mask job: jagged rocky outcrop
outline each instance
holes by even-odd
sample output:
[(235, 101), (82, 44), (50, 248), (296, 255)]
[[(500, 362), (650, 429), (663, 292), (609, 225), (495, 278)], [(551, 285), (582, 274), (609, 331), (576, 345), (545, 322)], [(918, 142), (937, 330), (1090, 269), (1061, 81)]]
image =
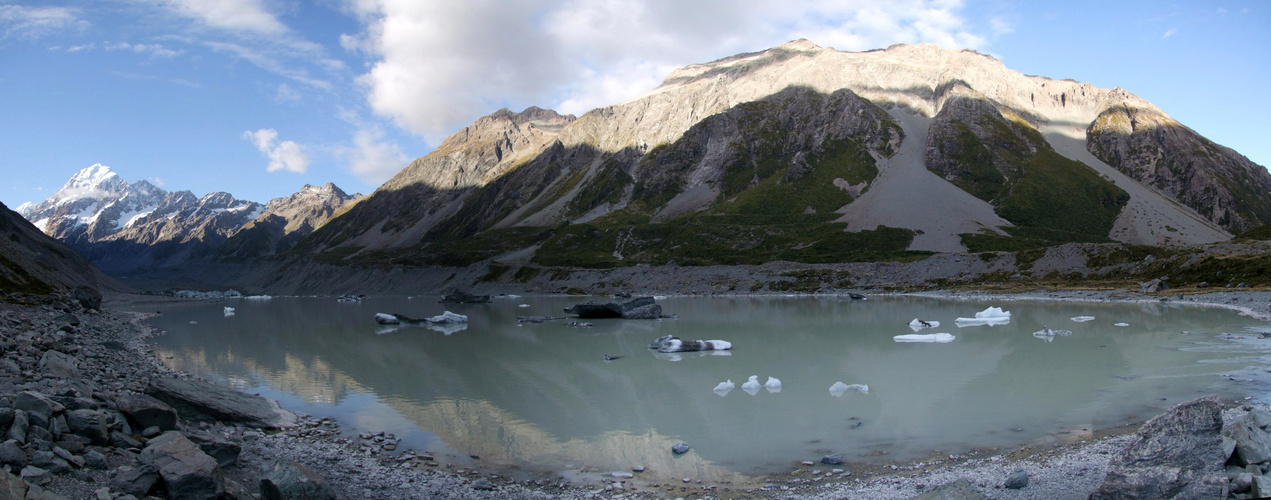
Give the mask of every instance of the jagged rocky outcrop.
[(104, 275), (82, 256), (61, 242), (46, 235), (19, 214), (0, 203), (0, 289), (6, 293), (39, 294), (76, 290), (77, 299), (90, 304), (100, 304), (101, 296), (96, 288), (103, 286), (114, 289), (122, 289), (121, 285)]
[(1271, 191), (1271, 173), (1233, 150), (1214, 143), (1176, 121), (1155, 107), (1125, 105), (1111, 107), (1101, 113), (1087, 128), (1088, 148), (1095, 156), (1135, 179), (1165, 193), (1230, 231), (1236, 232), (1271, 223), (1271, 201), (1266, 194)]
[(225, 242), (216, 252), (219, 258), (237, 260), (253, 259), (290, 250), (303, 238), (322, 225), (338, 212), (347, 208), (361, 199), (360, 195), (350, 196), (331, 182), (321, 187), (305, 185), (296, 193), (287, 197), (273, 199), (266, 203), (262, 214), (255, 219), (246, 223)]

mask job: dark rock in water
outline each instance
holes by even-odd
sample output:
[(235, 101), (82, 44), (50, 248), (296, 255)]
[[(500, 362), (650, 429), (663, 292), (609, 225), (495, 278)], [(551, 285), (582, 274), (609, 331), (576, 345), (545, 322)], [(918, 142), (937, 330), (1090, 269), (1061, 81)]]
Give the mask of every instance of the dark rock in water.
[(492, 482), (485, 478), (481, 478), (472, 483), (472, 488), (477, 490), (490, 491), (495, 490), (495, 486)]
[(684, 442), (679, 442), (672, 445), (672, 449), (673, 453), (678, 454), (683, 454), (687, 452), (690, 448), (688, 444)]
[(1127, 447), (1111, 459), (1105, 479), (1090, 496), (1090, 500), (1129, 498), (1207, 499), (1220, 497), (1227, 480), (1223, 467), (1226, 457), (1222, 456), (1221, 434), (1222, 426), (1222, 406), (1217, 396), (1208, 396), (1180, 404), (1144, 424)]
[(661, 306), (656, 304), (652, 297), (639, 297), (622, 303), (614, 302), (588, 301), (563, 309), (566, 314), (574, 314), (581, 318), (613, 318), (636, 319), (656, 319), (660, 317), (662, 312)]
[(120, 412), (139, 428), (144, 428), (156, 425), (161, 431), (176, 430), (178, 414), (171, 406), (153, 397), (142, 394), (134, 394), (119, 398), (116, 403)]
[(963, 478), (943, 485), (921, 495), (912, 498), (911, 500), (985, 500), (988, 498), (977, 489), (968, 479)]
[(1234, 441), (1234, 457), (1237, 465), (1258, 464), (1271, 460), (1271, 434), (1264, 430), (1271, 422), (1271, 416), (1260, 410), (1254, 410), (1235, 419), (1223, 428), (1222, 433), (1224, 437)]
[(194, 443), (178, 432), (168, 431), (149, 442), (138, 458), (142, 463), (157, 468), (170, 498), (204, 498), (213, 499), (219, 497), (223, 491), (222, 474), (215, 460), (200, 450)]
[(460, 290), (456, 290), (450, 294), (445, 295), (440, 302), (443, 303), (486, 303), (490, 302), (491, 298), (489, 295), (473, 295)]
[(1009, 489), (1020, 489), (1027, 486), (1029, 479), (1029, 475), (1026, 470), (1020, 469), (1009, 475), (1005, 481), (1004, 486)]
[(104, 416), (100, 411), (83, 409), (84, 410), (75, 410), (67, 413), (67, 424), (71, 432), (77, 435), (88, 438), (94, 445), (105, 445), (109, 440), (110, 435), (106, 424)]
[(22, 449), (20, 444), (14, 440), (8, 440), (0, 444), (0, 463), (19, 467), (24, 466), (28, 463), (28, 458), (26, 454)]
[(517, 323), (532, 323), (536, 324), (546, 322), (544, 321), (560, 320), (567, 319), (564, 317), (538, 316), (517, 316)]
[(110, 481), (110, 489), (139, 498), (147, 496), (159, 479), (159, 474), (156, 468), (146, 465), (141, 465), (137, 467), (122, 467), (114, 472)]
[(820, 462), (824, 464), (831, 465), (840, 465), (844, 463), (841, 454), (833, 454), (829, 455), (823, 456)]
[(866, 300), (867, 298), (865, 295), (857, 293), (848, 293), (849, 298), (852, 300)]
[(91, 310), (99, 310), (102, 300), (102, 296), (100, 292), (94, 288), (83, 285), (79, 285), (72, 292), (72, 299), (79, 303), (84, 309)]
[(293, 413), (283, 409), (274, 401), (258, 396), (242, 393), (229, 388), (215, 385), (211, 383), (171, 378), (160, 378), (151, 382), (146, 391), (150, 395), (170, 405), (181, 414), (191, 418), (239, 423), (258, 428), (282, 428), (295, 426), (299, 418)]
[(322, 477), (308, 468), (296, 462), (289, 460), (266, 460), (261, 464), (260, 477), (260, 491), (262, 500), (304, 499), (315, 500), (326, 500), (335, 498), (334, 492)]

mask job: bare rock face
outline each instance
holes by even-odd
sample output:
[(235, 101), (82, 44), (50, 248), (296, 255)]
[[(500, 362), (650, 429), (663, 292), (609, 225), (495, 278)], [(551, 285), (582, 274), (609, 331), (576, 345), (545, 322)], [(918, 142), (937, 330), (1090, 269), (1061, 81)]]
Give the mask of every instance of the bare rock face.
[(218, 386), (211, 383), (171, 378), (162, 378), (153, 381), (146, 391), (150, 395), (170, 405), (183, 415), (190, 417), (241, 423), (250, 426), (260, 428), (282, 428), (294, 426), (299, 419), (295, 414), (280, 407), (277, 402), (258, 396), (241, 393), (230, 388)]
[(1095, 156), (1133, 178), (1165, 193), (1230, 231), (1237, 232), (1259, 225), (1271, 224), (1271, 201), (1265, 194), (1271, 190), (1271, 173), (1233, 150), (1213, 143), (1156, 109), (1126, 105), (1112, 107), (1101, 113), (1087, 129), (1088, 149)]
[(1109, 463), (1107, 475), (1096, 491), (1090, 495), (1091, 500), (1129, 498), (1211, 499), (1220, 497), (1227, 478), (1223, 468), (1225, 458), (1222, 447), (1222, 407), (1217, 396), (1208, 396), (1180, 404), (1145, 423), (1136, 434), (1135, 439)]

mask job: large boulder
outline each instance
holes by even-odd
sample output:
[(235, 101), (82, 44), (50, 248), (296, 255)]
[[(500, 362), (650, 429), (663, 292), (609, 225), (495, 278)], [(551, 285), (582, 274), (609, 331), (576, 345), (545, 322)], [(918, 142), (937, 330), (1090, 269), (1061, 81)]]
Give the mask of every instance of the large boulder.
[(277, 402), (259, 396), (246, 394), (232, 389), (204, 382), (171, 378), (161, 378), (151, 382), (147, 389), (146, 393), (170, 405), (185, 417), (216, 421), (234, 422), (257, 428), (282, 428), (295, 426), (298, 421), (297, 415), (280, 407)]
[(168, 431), (150, 441), (140, 454), (138, 460), (157, 469), (171, 499), (217, 499), (223, 492), (222, 473), (215, 459), (202, 452), (200, 448), (177, 431)]
[(103, 414), (98, 410), (81, 409), (67, 412), (66, 417), (67, 425), (72, 433), (87, 438), (95, 445), (106, 445), (109, 440), (109, 431)]
[(1228, 480), (1223, 468), (1225, 460), (1222, 448), (1222, 407), (1217, 396), (1208, 396), (1180, 404), (1144, 424), (1127, 447), (1111, 459), (1105, 479), (1090, 496), (1090, 500), (1107, 499), (1138, 498), (1205, 499), (1219, 498)]
[(25, 499), (28, 491), (28, 485), (23, 481), (17, 477), (11, 474), (7, 468), (0, 468), (0, 498), (5, 499)]
[(18, 409), (15, 413), (13, 422), (10, 426), (6, 435), (6, 439), (15, 441), (22, 444), (26, 443), (29, 426), (29, 420), (28, 413)]
[(1238, 417), (1224, 426), (1222, 433), (1224, 437), (1234, 441), (1234, 451), (1233, 455), (1238, 465), (1259, 464), (1271, 460), (1271, 433), (1267, 433), (1267, 428), (1271, 423), (1271, 416), (1261, 410), (1254, 410)]
[(74, 358), (68, 355), (55, 350), (49, 350), (44, 353), (38, 363), (37, 368), (40, 373), (47, 376), (64, 379), (71, 379), (80, 377), (80, 373)]
[(1157, 278), (1140, 284), (1140, 293), (1153, 293), (1166, 290), (1169, 288), (1167, 284), (1163, 279)]
[(64, 410), (63, 406), (45, 395), (36, 391), (23, 391), (17, 395), (14, 401), (14, 407), (18, 410), (25, 411), (29, 417), (34, 417), (32, 422), (43, 422), (43, 426), (47, 427), (47, 421), (51, 419), (55, 413), (59, 413)]
[(122, 467), (114, 472), (110, 481), (110, 489), (139, 498), (145, 498), (159, 480), (159, 474), (156, 468), (146, 465), (141, 465), (137, 467)]
[(623, 303), (613, 302), (591, 301), (577, 304), (563, 310), (568, 314), (574, 314), (581, 318), (613, 318), (636, 319), (656, 319), (661, 317), (662, 310), (652, 297), (638, 297)]
[(143, 394), (133, 394), (119, 398), (116, 402), (118, 409), (138, 428), (142, 429), (154, 426), (158, 427), (161, 431), (177, 430), (178, 414), (171, 406), (153, 397)]
[(260, 486), (261, 498), (265, 500), (284, 500), (291, 499), (326, 500), (335, 498), (334, 493), (324, 479), (310, 469), (296, 462), (289, 460), (265, 460), (261, 465), (260, 478)]
[(72, 291), (72, 299), (79, 303), (84, 309), (95, 310), (99, 310), (102, 300), (102, 296), (100, 292), (94, 288), (83, 285), (79, 285)]

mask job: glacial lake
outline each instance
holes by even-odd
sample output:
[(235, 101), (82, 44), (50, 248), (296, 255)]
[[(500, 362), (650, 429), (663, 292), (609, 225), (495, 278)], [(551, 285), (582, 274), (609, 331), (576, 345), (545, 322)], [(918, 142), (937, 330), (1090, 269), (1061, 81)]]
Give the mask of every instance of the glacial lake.
[[(1142, 421), (1179, 402), (1215, 392), (1226, 397), (1265, 396), (1271, 340), (1256, 339), (1269, 325), (1223, 309), (1179, 306), (1167, 303), (1123, 304), (1019, 301), (972, 301), (906, 297), (873, 297), (862, 302), (833, 297), (671, 297), (658, 302), (678, 320), (591, 320), (593, 328), (568, 328), (568, 320), (518, 325), (517, 315), (563, 316), (561, 309), (588, 298), (553, 296), (500, 297), (488, 304), (439, 304), (436, 297), (371, 297), (360, 303), (340, 303), (334, 298), (277, 298), (137, 306), (138, 310), (163, 312), (150, 323), (167, 334), (155, 337), (159, 359), (171, 367), (273, 398), (294, 411), (335, 418), (347, 433), (388, 431), (402, 440), (397, 450), (427, 451), (458, 467), (481, 465), (516, 476), (519, 471), (560, 474), (570, 470), (620, 471), (644, 465), (646, 477), (741, 481), (839, 452), (849, 461), (873, 463), (913, 460), (995, 447), (1007, 449), (1089, 436), (1090, 431)], [(470, 317), (466, 328), (445, 332), (415, 326), (385, 327), (372, 320), (378, 311), (425, 318), (449, 310)], [(686, 339), (723, 339), (734, 345), (728, 352), (661, 354), (645, 349), (653, 339), (667, 334)], [(942, 323), (919, 334), (950, 333), (956, 338), (948, 343), (898, 343), (893, 336), (916, 333), (906, 326), (914, 317)], [(969, 317), (992, 305), (1012, 313), (1006, 325), (958, 327), (954, 318)], [(780, 392), (742, 390), (750, 374), (782, 381)], [(868, 391), (830, 392), (836, 382), (868, 385)], [(1044, 325), (1073, 332), (1067, 336), (1035, 338)], [(692, 445), (689, 454), (673, 456), (669, 447), (680, 440)], [(737, 386), (722, 397), (712, 389), (729, 378)]]

